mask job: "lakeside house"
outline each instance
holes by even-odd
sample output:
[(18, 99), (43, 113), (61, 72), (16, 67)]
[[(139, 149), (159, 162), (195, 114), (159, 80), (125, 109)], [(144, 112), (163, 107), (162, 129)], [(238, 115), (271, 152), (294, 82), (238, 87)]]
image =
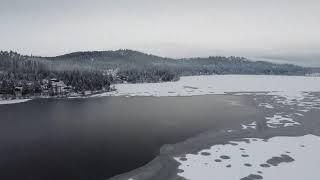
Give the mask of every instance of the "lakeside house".
[(14, 89), (14, 93), (16, 97), (21, 97), (22, 95), (23, 87), (21, 86), (16, 86)]
[(71, 86), (67, 86), (63, 81), (53, 78), (51, 79), (50, 80), (52, 87), (54, 95), (55, 94), (64, 94), (68, 93), (72, 91), (72, 87)]
[(58, 79), (54, 78), (50, 79), (45, 79), (42, 81), (43, 85), (42, 86), (43, 94), (48, 95), (56, 95), (60, 94), (64, 95), (72, 92), (72, 90), (73, 90), (71, 86), (67, 86), (64, 82)]

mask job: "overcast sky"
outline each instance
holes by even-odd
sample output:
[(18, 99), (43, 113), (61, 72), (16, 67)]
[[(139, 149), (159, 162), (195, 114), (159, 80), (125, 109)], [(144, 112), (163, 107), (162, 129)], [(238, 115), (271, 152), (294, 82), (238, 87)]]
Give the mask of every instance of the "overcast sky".
[(0, 0), (0, 50), (14, 50), (24, 54), (30, 54), (50, 56), (76, 51), (93, 50), (113, 50), (121, 48), (134, 49), (163, 56), (176, 57), (204, 56), (213, 55), (233, 55), (275, 57), (285, 58), (290, 57), (307, 57), (320, 64), (320, 60), (316, 60), (312, 57), (320, 57), (320, 0), (315, 0)]

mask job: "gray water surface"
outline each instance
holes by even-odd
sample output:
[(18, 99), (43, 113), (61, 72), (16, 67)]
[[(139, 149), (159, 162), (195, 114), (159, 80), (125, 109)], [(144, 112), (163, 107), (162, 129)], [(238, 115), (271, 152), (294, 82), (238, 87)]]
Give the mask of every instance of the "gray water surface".
[(134, 97), (130, 98), (120, 97), (112, 97), (85, 99), (37, 99), (26, 103), (0, 106), (0, 179), (7, 180), (101, 180), (141, 167), (158, 155), (160, 147), (165, 144), (171, 144), (179, 142), (208, 130), (235, 129), (245, 120), (257, 118), (257, 109), (244, 97), (211, 95), (209, 96), (179, 97), (165, 97), (161, 98), (151, 97)]

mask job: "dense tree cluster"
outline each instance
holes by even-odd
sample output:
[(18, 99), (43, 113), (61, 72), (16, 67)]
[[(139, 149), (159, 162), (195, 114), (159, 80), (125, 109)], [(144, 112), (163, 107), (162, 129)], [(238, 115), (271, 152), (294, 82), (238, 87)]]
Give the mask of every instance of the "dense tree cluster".
[(84, 68), (80, 68), (76, 66), (72, 68), (71, 64), (60, 70), (58, 68), (61, 64), (37, 57), (22, 56), (14, 52), (0, 52), (0, 94), (16, 96), (17, 90), (21, 90), (21, 95), (34, 95), (41, 94), (46, 89), (50, 95), (58, 95), (53, 92), (55, 87), (51, 86), (51, 82), (50, 80), (54, 78), (65, 83), (66, 86), (70, 86), (74, 92), (80, 93), (87, 90), (94, 91), (98, 91), (103, 89), (108, 90), (112, 81), (113, 81), (112, 77), (96, 70)]
[(164, 66), (152, 66), (154, 67), (136, 68), (124, 69), (120, 70), (117, 74), (118, 79), (122, 82), (124, 81), (127, 82), (134, 83), (149, 82), (147, 83), (160, 82), (173, 81), (178, 79), (179, 75), (172, 68)]
[(66, 71), (57, 73), (56, 76), (57, 77), (67, 85), (73, 87), (73, 89), (77, 92), (81, 92), (86, 90), (95, 91), (100, 90), (104, 88), (109, 88), (111, 83), (113, 80), (112, 76), (108, 76), (104, 75), (101, 73), (93, 71), (83, 71), (75, 70), (73, 71)]

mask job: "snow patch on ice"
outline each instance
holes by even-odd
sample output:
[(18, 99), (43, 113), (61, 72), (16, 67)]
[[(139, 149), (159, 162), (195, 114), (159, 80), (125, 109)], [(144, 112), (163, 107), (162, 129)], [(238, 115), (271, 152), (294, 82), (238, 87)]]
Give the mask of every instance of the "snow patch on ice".
[[(264, 180), (287, 179), (293, 180), (310, 179), (317, 179), (320, 175), (318, 171), (318, 165), (320, 161), (320, 156), (316, 155), (320, 152), (320, 139), (318, 136), (310, 135), (298, 137), (275, 137), (267, 140), (253, 138), (245, 139), (242, 141), (230, 142), (230, 144), (222, 145), (214, 145), (208, 150), (204, 150), (195, 155), (191, 154), (186, 154), (184, 161), (181, 161), (179, 157), (176, 157), (175, 160), (182, 164), (178, 168), (184, 171), (178, 174), (178, 175), (190, 180), (209, 180), (213, 179), (234, 180), (238, 180), (253, 174), (261, 176)], [(288, 159), (283, 159), (282, 162), (280, 157), (285, 157)], [(280, 162), (272, 162), (272, 160), (276, 160)], [(207, 155), (202, 155), (204, 151)]]
[(275, 115), (272, 117), (266, 117), (267, 121), (268, 119), (267, 123), (268, 127), (275, 128), (279, 126), (287, 127), (290, 126), (299, 125), (301, 124), (295, 121), (291, 118), (287, 117), (284, 117), (280, 115)]
[(241, 127), (242, 125), (242, 129), (247, 129), (251, 128), (252, 129), (256, 129), (256, 122), (252, 122), (252, 123), (246, 125), (242, 124)]
[(269, 109), (273, 109), (274, 108), (271, 104), (265, 103), (261, 103), (257, 106), (262, 107)]

